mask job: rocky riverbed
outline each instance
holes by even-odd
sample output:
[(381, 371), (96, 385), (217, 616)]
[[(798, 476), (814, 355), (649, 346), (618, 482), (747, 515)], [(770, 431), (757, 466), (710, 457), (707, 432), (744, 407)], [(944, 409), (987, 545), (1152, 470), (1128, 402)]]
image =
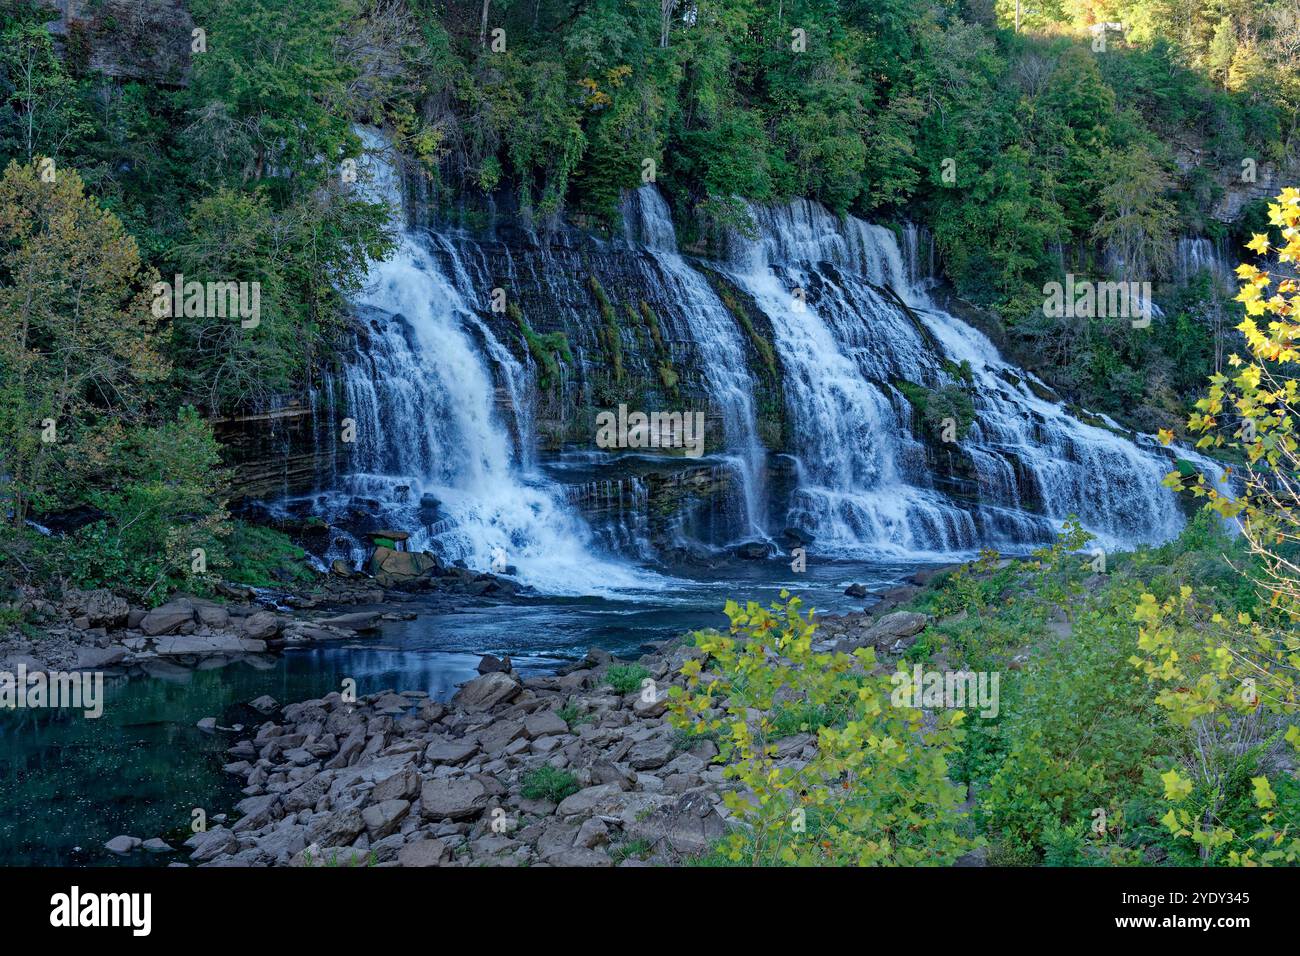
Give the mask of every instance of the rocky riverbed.
[[(57, 602), (31, 593), (18, 605), (26, 620), (38, 622), (26, 633), (17, 629), (0, 636), (0, 671), (14, 673), (22, 663), (29, 672), (41, 670), (158, 673), (175, 666), (213, 666), (253, 655), (272, 653), (287, 647), (350, 639), (376, 633), (384, 620), (408, 620), (415, 615), (402, 606), (417, 596), (451, 601), (480, 597), (508, 598), (519, 590), (510, 579), (442, 564), (430, 555), (378, 548), (368, 574), (338, 567), (320, 577), (311, 588), (292, 591), (261, 591), (225, 583), (214, 585), (212, 598), (180, 593), (155, 608), (135, 607), (108, 589), (68, 590)], [(367, 609), (338, 614), (340, 608), (360, 605)]]
[[(339, 693), (282, 707), (270, 699), (251, 702), (272, 717), (232, 746), (226, 771), (243, 779), (246, 798), (237, 805), (235, 823), (212, 828), (187, 840), (192, 862), (199, 865), (554, 866), (630, 866), (674, 863), (701, 853), (726, 832), (730, 816), (721, 795), (729, 787), (714, 742), (677, 733), (666, 720), (668, 692), (685, 661), (702, 653), (690, 644), (675, 640), (654, 648), (635, 663), (651, 683), (624, 695), (611, 686), (611, 669), (629, 667), (599, 650), (558, 674), (520, 679), (508, 662), (485, 657), (479, 677), (466, 683), (447, 704), (421, 693), (384, 691), (350, 700)], [(895, 611), (881, 615), (857, 613), (823, 619), (821, 645), (849, 649), (871, 642), (883, 653), (902, 650), (927, 624), (923, 615)], [(816, 737), (805, 732), (779, 740), (779, 759), (799, 762), (812, 756)]]

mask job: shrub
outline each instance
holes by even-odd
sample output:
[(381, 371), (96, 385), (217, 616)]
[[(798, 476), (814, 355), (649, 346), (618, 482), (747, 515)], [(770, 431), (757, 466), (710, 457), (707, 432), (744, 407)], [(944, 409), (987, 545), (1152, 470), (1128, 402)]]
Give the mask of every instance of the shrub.
[(547, 800), (551, 802), (558, 803), (579, 790), (577, 779), (573, 774), (547, 765), (528, 772), (523, 779), (521, 793), (528, 800)]
[(633, 664), (631, 665), (614, 665), (608, 668), (605, 677), (606, 684), (610, 686), (620, 694), (628, 694), (640, 688), (643, 680), (650, 676), (649, 670), (641, 664)]
[[(922, 733), (922, 711), (893, 704), (891, 677), (874, 673), (874, 650), (864, 647), (853, 654), (813, 652), (811, 644), (816, 624), (802, 615), (800, 600), (785, 593), (768, 610), (752, 602), (743, 608), (729, 601), (725, 610), (731, 622), (730, 633), (698, 632), (696, 645), (715, 658), (707, 682), (700, 659), (688, 660), (681, 669), (687, 685), (669, 690), (672, 725), (696, 733), (717, 733), (724, 773), (754, 795), (752, 800), (735, 792), (724, 793), (724, 801), (741, 825), (723, 839), (710, 858), (722, 863), (760, 865), (909, 865), (950, 863), (978, 842), (962, 834), (961, 791), (949, 778), (948, 761), (961, 740), (962, 711), (946, 710)], [(802, 767), (777, 762), (775, 710), (780, 699), (799, 700), (827, 719), (818, 729), (816, 754)]]

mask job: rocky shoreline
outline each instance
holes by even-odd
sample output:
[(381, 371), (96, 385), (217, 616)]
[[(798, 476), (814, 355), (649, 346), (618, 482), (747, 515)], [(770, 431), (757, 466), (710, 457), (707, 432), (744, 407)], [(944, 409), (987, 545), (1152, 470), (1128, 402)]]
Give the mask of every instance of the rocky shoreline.
[[(731, 817), (721, 797), (729, 787), (714, 742), (674, 731), (666, 717), (668, 692), (685, 661), (702, 653), (679, 639), (652, 646), (636, 661), (619, 661), (601, 649), (553, 674), (522, 678), (507, 659), (482, 658), (479, 675), (444, 703), (420, 691), (383, 691), (348, 699), (340, 692), (283, 707), (267, 696), (248, 703), (268, 720), (247, 730), (204, 718), (201, 730), (235, 737), (224, 770), (240, 779), (245, 799), (185, 842), (191, 861), (170, 866), (374, 865), (379, 866), (625, 866), (673, 864), (699, 855), (726, 832)], [(15, 635), (0, 643), (0, 669), (100, 670), (116, 674), (164, 676), (178, 668), (210, 667), (278, 652), (287, 647), (375, 634), (384, 622), (416, 618), (403, 604), (422, 597), (512, 596), (513, 582), (380, 548), (369, 575), (336, 568), (310, 591), (284, 594), (218, 585), (221, 600), (179, 594), (155, 609), (134, 608), (108, 590), (68, 591), (58, 604), (33, 598), (27, 611), (45, 622), (39, 640)], [(932, 572), (921, 571), (910, 582), (877, 594), (871, 610), (819, 617), (819, 646), (828, 651), (874, 645), (882, 655), (902, 653), (929, 623), (924, 615), (895, 609), (918, 592)], [(171, 852), (169, 843), (122, 835), (104, 845), (112, 854)], [(802, 732), (778, 741), (780, 759), (800, 762), (814, 755), (815, 735)]]
[[(668, 693), (685, 661), (703, 653), (678, 639), (657, 646), (633, 663), (596, 651), (558, 674), (520, 679), (507, 661), (484, 657), (480, 676), (468, 682), (445, 705), (420, 692), (386, 690), (349, 701), (338, 693), (282, 707), (262, 699), (253, 706), (276, 716), (228, 749), (233, 761), (223, 768), (246, 783), (235, 821), (190, 837), (191, 862), (202, 866), (630, 866), (676, 864), (700, 854), (725, 833), (731, 819), (721, 795), (734, 785), (715, 762), (717, 745), (673, 730), (666, 717)], [(820, 643), (827, 649), (874, 645), (885, 655), (908, 647), (928, 622), (923, 614), (858, 612), (822, 619)], [(801, 732), (779, 740), (778, 758), (797, 762), (813, 756), (816, 735)], [(614, 688), (632, 679), (642, 686), (625, 694)]]
[[(506, 578), (442, 564), (430, 555), (378, 548), (368, 574), (337, 566), (307, 590), (261, 590), (223, 583), (215, 585), (213, 598), (179, 593), (155, 608), (135, 607), (108, 589), (69, 590), (56, 602), (31, 593), (17, 605), (25, 620), (35, 621), (35, 633), (25, 634), (18, 630), (0, 636), (0, 671), (13, 673), (23, 664), (27, 671), (102, 671), (114, 674), (158, 674), (175, 667), (215, 666), (279, 651), (287, 647), (351, 639), (377, 632), (383, 621), (412, 620), (416, 614), (403, 606), (415, 599), (461, 601), (470, 598), (508, 598), (518, 593), (518, 586)], [(351, 606), (364, 608), (339, 614), (339, 609)]]

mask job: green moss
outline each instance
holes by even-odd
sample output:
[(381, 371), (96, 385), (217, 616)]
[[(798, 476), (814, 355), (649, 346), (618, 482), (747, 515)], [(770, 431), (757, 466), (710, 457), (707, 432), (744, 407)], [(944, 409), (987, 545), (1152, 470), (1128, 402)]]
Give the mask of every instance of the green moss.
[(893, 384), (916, 410), (926, 426), (936, 434), (941, 432), (947, 419), (955, 420), (957, 439), (965, 438), (975, 421), (975, 412), (973, 402), (965, 390), (957, 386), (945, 386), (939, 389), (928, 389), (923, 386), (904, 380), (897, 380)]
[(227, 578), (241, 584), (257, 587), (273, 587), (296, 583), (307, 583), (314, 580), (315, 575), (305, 562), (306, 553), (281, 532), (268, 528), (235, 521), (232, 533), (226, 543), (227, 556), (231, 564)]
[(566, 333), (560, 331), (544, 334), (537, 333), (531, 326), (516, 303), (512, 302), (508, 306), (508, 312), (515, 321), (523, 337), (535, 365), (539, 369), (538, 382), (540, 388), (547, 389), (559, 381), (560, 371), (556, 356), (566, 365), (572, 365), (574, 361)]
[(773, 381), (778, 379), (779, 373), (774, 346), (762, 336), (755, 327), (747, 311), (727, 287), (716, 280), (710, 279), (722, 302), (741, 327), (757, 353), (764, 368)]
[(620, 325), (617, 313), (595, 275), (589, 279), (589, 286), (597, 301), (602, 320), (600, 335), (601, 346), (609, 360), (613, 380), (615, 384), (622, 384), (624, 377), (624, 366)]

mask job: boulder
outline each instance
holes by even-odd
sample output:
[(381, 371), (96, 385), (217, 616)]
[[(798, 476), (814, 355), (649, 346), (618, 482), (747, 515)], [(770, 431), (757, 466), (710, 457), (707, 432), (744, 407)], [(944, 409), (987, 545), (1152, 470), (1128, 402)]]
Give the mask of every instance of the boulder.
[(663, 687), (656, 690), (652, 695), (646, 696), (645, 691), (638, 692), (633, 704), (634, 713), (641, 718), (653, 718), (661, 716), (666, 712), (668, 701), (668, 687)]
[(378, 546), (371, 558), (370, 569), (379, 586), (387, 588), (395, 588), (413, 583), (422, 578), (437, 573), (440, 569), (440, 564), (435, 557), (427, 552), (400, 552), (384, 546)]
[(318, 625), (358, 632), (370, 631), (378, 629), (381, 615), (377, 610), (370, 612), (356, 612), (344, 614), (322, 619), (316, 622)]
[(119, 835), (104, 844), (105, 849), (116, 855), (125, 855), (139, 848), (142, 844), (142, 840), (135, 837), (124, 835)]
[(630, 822), (625, 829), (629, 839), (645, 839), (654, 848), (669, 848), (681, 855), (698, 855), (725, 834), (725, 824), (714, 808), (708, 796), (703, 791), (695, 791), (683, 795), (673, 803), (658, 808), (652, 812)]
[(227, 609), (218, 605), (209, 603), (196, 604), (196, 611), (199, 621), (209, 628), (220, 629), (227, 627), (230, 621), (230, 615)]
[(425, 752), (426, 759), (435, 764), (445, 764), (458, 765), (462, 763), (479, 750), (477, 743), (461, 740), (455, 740), (438, 738), (431, 742)]
[(229, 634), (213, 634), (211, 635), (182, 635), (160, 638), (155, 647), (156, 654), (167, 656), (177, 656), (192, 655), (202, 656), (220, 654), (258, 653), (266, 651), (265, 641), (242, 638)]
[(311, 824), (305, 836), (306, 842), (320, 847), (343, 846), (349, 845), (366, 829), (361, 809), (350, 807), (326, 815)]
[(483, 784), (476, 780), (467, 778), (453, 779), (426, 779), (421, 790), (421, 813), (425, 819), (434, 821), (446, 819), (460, 820), (479, 816), (488, 803), (489, 795)]
[(558, 735), (568, 733), (569, 728), (566, 722), (553, 710), (545, 710), (529, 716), (524, 723), (525, 731), (528, 737), (533, 739), (549, 735)]
[(191, 857), (195, 862), (203, 862), (209, 860), (228, 852), (233, 852), (238, 846), (238, 839), (231, 830), (221, 826), (195, 834), (185, 841), (185, 845), (193, 850)]
[(126, 657), (126, 649), (120, 646), (104, 648), (83, 647), (77, 647), (77, 654), (76, 669), (94, 671), (103, 669), (118, 664)]
[(439, 839), (420, 838), (403, 846), (397, 855), (398, 865), (404, 867), (425, 867), (438, 866), (449, 856), (446, 846)]
[(275, 711), (279, 706), (277, 701), (272, 697), (268, 695), (263, 695), (250, 702), (249, 706), (263, 715), (267, 715)]
[(628, 752), (626, 756), (626, 763), (635, 770), (652, 770), (662, 766), (671, 759), (673, 752), (672, 741), (661, 737), (642, 741), (634, 745)]
[(882, 616), (867, 632), (863, 642), (886, 648), (891, 647), (898, 641), (914, 637), (926, 627), (927, 617), (922, 613), (899, 611)]
[(146, 635), (152, 637), (176, 633), (186, 624), (193, 623), (195, 615), (193, 604), (187, 599), (176, 599), (151, 610), (140, 620), (139, 629)]
[(64, 595), (63, 606), (73, 617), (85, 618), (90, 627), (113, 627), (125, 622), (129, 612), (129, 607), (125, 599), (117, 596), (107, 589), (96, 589), (88, 591), (70, 590)]
[(353, 576), (354, 572), (349, 563), (345, 560), (340, 558), (334, 560), (331, 564), (330, 569), (332, 574), (345, 578), (349, 578)]
[(477, 669), (480, 674), (500, 672), (507, 673), (512, 670), (512, 664), (509, 654), (502, 658), (498, 658), (490, 654), (485, 654), (480, 660)]
[(773, 547), (769, 542), (749, 541), (736, 546), (732, 551), (735, 556), (744, 560), (762, 560), (771, 556), (775, 552)]
[(855, 583), (848, 586), (843, 593), (847, 596), (859, 599), (865, 598), (869, 592), (866, 586), (860, 583)]
[(468, 682), (459, 689), (452, 699), (452, 704), (469, 713), (479, 713), (511, 700), (521, 691), (521, 685), (513, 676), (495, 671)]
[(390, 799), (367, 806), (361, 815), (372, 840), (382, 839), (395, 831), (409, 811), (411, 805), (406, 799)]
[(619, 799), (623, 791), (617, 784), (609, 783), (586, 788), (565, 798), (555, 810), (558, 817), (589, 814)]
[(240, 632), (246, 638), (258, 640), (267, 640), (276, 636), (282, 627), (278, 618), (274, 613), (267, 611), (259, 611), (243, 619), (240, 626)]

